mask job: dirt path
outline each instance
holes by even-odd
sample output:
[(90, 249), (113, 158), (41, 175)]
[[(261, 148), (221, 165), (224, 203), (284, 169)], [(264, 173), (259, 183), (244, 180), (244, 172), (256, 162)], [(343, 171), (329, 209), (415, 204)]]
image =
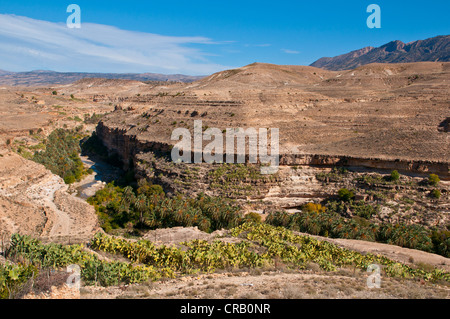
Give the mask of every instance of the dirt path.
[(61, 184), (60, 180), (57, 176), (53, 176), (53, 177), (46, 181), (45, 183), (32, 185), (28, 188), (27, 192), (30, 197), (40, 204), (45, 207), (46, 214), (51, 214), (53, 215), (51, 228), (48, 232), (48, 234), (41, 234), (44, 236), (48, 235), (50, 237), (60, 236), (69, 234), (69, 231), (72, 225), (72, 221), (67, 213), (59, 209), (55, 204), (55, 193), (60, 190), (67, 190), (67, 186)]
[(94, 208), (81, 199), (76, 197), (68, 192), (68, 187), (60, 177), (53, 174), (41, 165), (25, 159), (14, 153), (9, 153), (0, 158), (0, 217), (1, 223), (0, 231), (10, 235), (17, 232), (50, 241), (72, 242), (88, 240), (97, 229), (97, 218)]

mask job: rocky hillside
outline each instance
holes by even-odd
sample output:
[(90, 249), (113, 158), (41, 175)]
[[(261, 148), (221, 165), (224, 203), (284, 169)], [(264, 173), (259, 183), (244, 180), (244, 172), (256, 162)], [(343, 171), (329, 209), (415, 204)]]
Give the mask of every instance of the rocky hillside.
[(172, 87), (136, 87), (132, 92), (113, 92), (99, 96), (96, 88), (87, 88), (77, 94), (88, 101), (117, 104), (117, 111), (106, 116), (97, 128), (97, 133), (111, 152), (117, 153), (127, 165), (138, 152), (169, 150), (176, 142), (171, 140), (171, 133), (177, 127), (193, 129), (195, 120), (201, 120), (204, 130), (208, 127), (224, 130), (231, 127), (240, 128), (279, 128), (281, 163), (286, 165), (323, 163), (333, 164), (345, 160), (351, 165), (362, 165), (374, 168), (397, 169), (403, 171), (435, 172), (442, 177), (448, 177), (448, 142), (443, 122), (447, 119), (448, 89), (445, 80), (448, 76), (450, 63), (423, 62), (403, 64), (373, 64), (342, 72), (328, 71), (310, 67), (280, 66), (265, 64), (253, 64), (237, 69), (220, 72), (196, 82)]
[(450, 61), (450, 36), (439, 36), (423, 40), (414, 41), (406, 44), (398, 40), (390, 42), (377, 48), (371, 47), (367, 47), (334, 57), (324, 57), (311, 64), (311, 66), (330, 70), (346, 70), (372, 63), (404, 63), (415, 62), (432, 61), (436, 62), (439, 61), (446, 62)]

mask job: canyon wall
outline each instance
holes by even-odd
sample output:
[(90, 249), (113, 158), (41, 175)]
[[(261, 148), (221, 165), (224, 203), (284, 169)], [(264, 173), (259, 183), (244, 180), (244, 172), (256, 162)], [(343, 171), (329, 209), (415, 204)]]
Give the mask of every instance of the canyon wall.
[[(340, 155), (308, 154), (280, 154), (279, 163), (287, 166), (302, 165), (324, 166), (329, 167), (336, 166), (361, 167), (373, 169), (390, 170), (397, 170), (402, 173), (428, 174), (433, 173), (438, 175), (442, 180), (450, 180), (450, 166), (448, 162), (421, 160), (389, 159), (384, 158), (366, 157), (368, 158)], [(135, 160), (135, 155), (141, 153), (152, 152), (156, 154), (160, 154), (169, 155), (173, 145), (167, 143), (151, 141), (143, 139), (138, 135), (132, 134), (125, 128), (109, 124), (102, 121), (98, 124), (96, 131), (97, 135), (107, 148), (110, 155), (117, 155), (122, 163), (125, 169), (129, 168)]]

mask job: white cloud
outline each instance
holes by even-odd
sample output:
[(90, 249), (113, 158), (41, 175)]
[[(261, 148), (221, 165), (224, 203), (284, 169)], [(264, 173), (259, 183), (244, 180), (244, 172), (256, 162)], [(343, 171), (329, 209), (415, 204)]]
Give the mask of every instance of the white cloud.
[(232, 67), (211, 63), (207, 58), (210, 54), (194, 47), (201, 45), (218, 45), (208, 38), (198, 36), (188, 37), (179, 37), (124, 30), (112, 26), (89, 23), (82, 23), (80, 29), (69, 29), (65, 23), (56, 23), (32, 19), (27, 17), (5, 14), (0, 14), (0, 69), (12, 71), (25, 71), (39, 69), (48, 69), (58, 71), (108, 72), (136, 72), (181, 73), (193, 75), (205, 75)]
[(300, 54), (300, 51), (298, 51), (287, 49), (281, 49), (282, 52), (289, 54)]

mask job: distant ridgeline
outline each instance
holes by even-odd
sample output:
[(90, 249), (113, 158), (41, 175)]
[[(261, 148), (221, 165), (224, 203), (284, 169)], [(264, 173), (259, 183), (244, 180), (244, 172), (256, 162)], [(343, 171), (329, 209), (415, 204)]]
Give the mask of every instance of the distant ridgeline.
[(316, 61), (309, 66), (311, 66), (335, 71), (353, 69), (360, 66), (372, 63), (398, 63), (421, 62), (429, 61), (432, 62), (450, 62), (450, 35), (444, 36), (437, 36), (432, 38), (406, 43), (396, 40), (383, 45), (377, 48), (371, 47), (367, 47), (334, 57), (324, 57)]

